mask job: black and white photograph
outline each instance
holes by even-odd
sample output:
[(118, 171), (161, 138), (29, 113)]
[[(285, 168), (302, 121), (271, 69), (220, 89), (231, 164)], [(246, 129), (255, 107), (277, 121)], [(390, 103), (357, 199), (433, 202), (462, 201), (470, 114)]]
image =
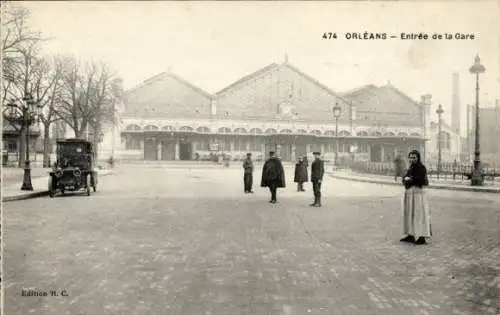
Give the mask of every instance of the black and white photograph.
[(1, 82), (1, 315), (500, 315), (500, 2), (495, 0), (465, 1), (1, 1)]

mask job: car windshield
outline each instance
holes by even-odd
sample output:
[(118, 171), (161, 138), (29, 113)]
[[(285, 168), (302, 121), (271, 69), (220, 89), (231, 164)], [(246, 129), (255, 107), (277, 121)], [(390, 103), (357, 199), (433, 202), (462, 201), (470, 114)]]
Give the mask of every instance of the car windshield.
[(84, 143), (66, 143), (64, 144), (58, 144), (57, 148), (58, 164), (59, 165), (64, 167), (73, 166), (83, 167), (86, 168), (89, 162), (89, 153), (86, 149)]

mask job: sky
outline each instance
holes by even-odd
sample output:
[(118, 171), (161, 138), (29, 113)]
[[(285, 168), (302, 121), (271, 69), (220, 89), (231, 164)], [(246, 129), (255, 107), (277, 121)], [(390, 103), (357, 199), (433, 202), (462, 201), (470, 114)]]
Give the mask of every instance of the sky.
[[(500, 96), (500, 1), (483, 1), (367, 2), (362, 1), (342, 2), (172, 2), (155, 1), (135, 2), (104, 1), (86, 2), (20, 2), (32, 12), (30, 25), (52, 39), (43, 46), (46, 53), (72, 54), (82, 59), (104, 61), (113, 67), (123, 79), (125, 88), (130, 88), (155, 75), (169, 70), (210, 93), (215, 93), (240, 78), (274, 62), (281, 63), (287, 53), (289, 62), (337, 92), (342, 92), (368, 84), (383, 85), (389, 82), (417, 101), (423, 93), (433, 94), (433, 113), (440, 103), (445, 111), (444, 117), (448, 122), (451, 115), (452, 85), (452, 72), (458, 72), (460, 76), (460, 93), (463, 117), (465, 121), (465, 104), (474, 104), (475, 78), (468, 71), (478, 53), (487, 71), (480, 76), (482, 106), (492, 106)], [(403, 40), (398, 37), (403, 33), (456, 34), (474, 34), (475, 40), (431, 40)], [(345, 33), (384, 32), (399, 38), (386, 40), (347, 40)], [(322, 39), (324, 32), (337, 33), (338, 39)]]

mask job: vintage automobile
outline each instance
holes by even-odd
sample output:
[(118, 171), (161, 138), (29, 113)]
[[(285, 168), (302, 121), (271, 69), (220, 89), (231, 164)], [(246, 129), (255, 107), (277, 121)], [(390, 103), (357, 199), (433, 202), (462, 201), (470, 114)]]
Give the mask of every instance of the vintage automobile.
[(95, 193), (98, 181), (97, 172), (94, 168), (94, 153), (92, 143), (81, 139), (66, 139), (57, 141), (57, 160), (50, 174), (48, 187), (49, 189), (49, 195), (52, 199), (58, 191), (63, 194), (67, 191), (77, 191), (84, 190), (87, 196), (91, 195), (91, 186)]

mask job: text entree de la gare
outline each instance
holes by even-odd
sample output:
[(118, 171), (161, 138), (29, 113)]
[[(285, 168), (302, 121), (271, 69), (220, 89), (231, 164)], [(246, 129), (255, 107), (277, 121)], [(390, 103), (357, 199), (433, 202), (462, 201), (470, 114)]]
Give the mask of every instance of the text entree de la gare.
[[(344, 32), (344, 38), (350, 40), (383, 40), (390, 39), (413, 40), (473, 40), (477, 37), (473, 34), (459, 33), (461, 32), (453, 33), (427, 33), (423, 32), (413, 33), (407, 33), (403, 32), (398, 34), (394, 34), (371, 32)], [(326, 32), (322, 35), (323, 39), (337, 39), (338, 37), (337, 33), (333, 32)]]

